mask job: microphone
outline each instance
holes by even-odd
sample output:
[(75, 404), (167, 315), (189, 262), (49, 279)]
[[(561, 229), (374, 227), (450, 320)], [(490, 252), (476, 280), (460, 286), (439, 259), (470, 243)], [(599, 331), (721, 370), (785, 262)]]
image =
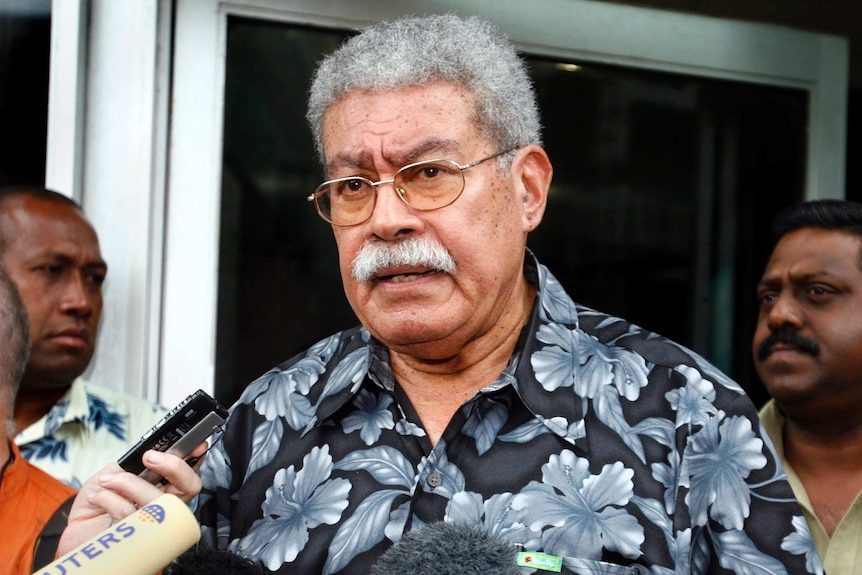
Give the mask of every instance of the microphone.
[(163, 575), (266, 575), (263, 567), (229, 551), (202, 547), (191, 549), (181, 555), (163, 571)]
[(155, 500), (119, 522), (114, 523), (105, 530), (45, 567), (36, 571), (33, 575), (115, 575), (119, 573), (126, 575), (154, 575), (200, 539), (200, 527), (194, 515), (183, 501), (171, 494), (163, 494)]
[(520, 575), (518, 564), (519, 546), (494, 538), (482, 525), (461, 523), (433, 522), (404, 534), (401, 540), (383, 553), (371, 569), (371, 575)]

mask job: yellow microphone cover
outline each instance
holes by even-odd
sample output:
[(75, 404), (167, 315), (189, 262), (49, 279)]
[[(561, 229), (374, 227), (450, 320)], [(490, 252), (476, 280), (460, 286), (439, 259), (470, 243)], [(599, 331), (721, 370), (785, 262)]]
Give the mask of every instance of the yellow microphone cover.
[(126, 518), (113, 524), (107, 529), (35, 573), (41, 575), (150, 575), (156, 574), (200, 539), (200, 527), (194, 515), (183, 501), (171, 494), (164, 494)]

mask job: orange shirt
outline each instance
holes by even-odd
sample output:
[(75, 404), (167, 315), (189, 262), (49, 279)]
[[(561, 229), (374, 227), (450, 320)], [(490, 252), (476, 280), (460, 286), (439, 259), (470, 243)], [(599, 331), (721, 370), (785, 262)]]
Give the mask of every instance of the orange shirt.
[(0, 557), (9, 570), (3, 572), (12, 575), (31, 575), (35, 543), (41, 531), (51, 516), (70, 495), (75, 494), (76, 490), (45, 473), (31, 464), (21, 456), (17, 446), (10, 440), (13, 460), (7, 467), (0, 483)]

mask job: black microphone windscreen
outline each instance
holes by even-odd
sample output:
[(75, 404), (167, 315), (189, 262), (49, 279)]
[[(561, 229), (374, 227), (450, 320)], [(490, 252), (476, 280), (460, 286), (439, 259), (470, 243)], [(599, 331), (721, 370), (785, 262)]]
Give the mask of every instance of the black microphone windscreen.
[(372, 575), (520, 575), (517, 560), (518, 549), (512, 544), (495, 538), (481, 525), (458, 523), (434, 522), (404, 534), (401, 540), (380, 556), (371, 571)]
[(263, 575), (267, 572), (259, 565), (228, 551), (203, 547), (191, 549), (180, 556), (163, 571), (163, 575)]

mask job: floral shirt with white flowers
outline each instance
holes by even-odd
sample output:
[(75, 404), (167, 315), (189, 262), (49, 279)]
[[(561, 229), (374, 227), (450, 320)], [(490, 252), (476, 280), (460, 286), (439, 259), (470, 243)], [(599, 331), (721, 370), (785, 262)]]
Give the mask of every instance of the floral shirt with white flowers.
[(148, 400), (97, 386), (78, 378), (46, 415), (23, 430), (14, 438), (25, 458), (50, 475), (76, 488), (80, 488), (82, 484), (108, 464), (118, 459), (124, 454), (168, 412), (165, 408)]
[(773, 449), (760, 426), (756, 410), (740, 387), (692, 351), (625, 321), (575, 304), (555, 278), (528, 253), (524, 275), (539, 290), (536, 305), (504, 373), (462, 406), (433, 448), (409, 401), (392, 376), (386, 348), (361, 328), (342, 332), (320, 342), (254, 381), (232, 408), (224, 436), (205, 460), (199, 513), (205, 542), (256, 560), (271, 571), (287, 574), (367, 574), (375, 559), (406, 531), (440, 520), (482, 524), (492, 537), (561, 558), (563, 574), (813, 574), (823, 572), (805, 521)]

